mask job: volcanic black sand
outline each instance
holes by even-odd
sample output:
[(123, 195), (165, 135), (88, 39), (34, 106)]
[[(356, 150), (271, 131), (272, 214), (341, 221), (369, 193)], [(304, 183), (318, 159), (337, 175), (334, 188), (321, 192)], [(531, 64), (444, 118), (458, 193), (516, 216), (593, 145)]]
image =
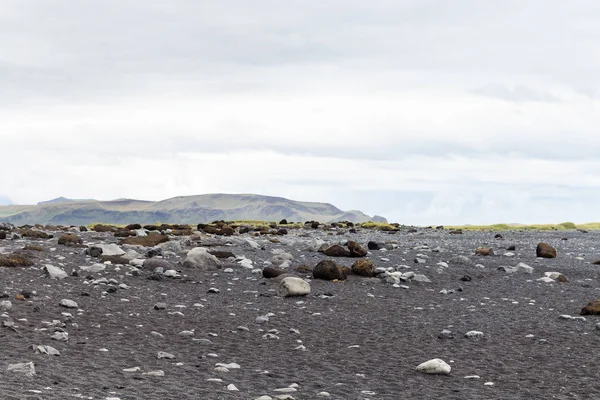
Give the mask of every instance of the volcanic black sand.
[[(317, 393), (326, 392), (334, 399), (599, 399), (600, 336), (596, 327), (600, 317), (587, 316), (585, 321), (558, 318), (564, 314), (576, 316), (589, 301), (600, 298), (600, 267), (590, 263), (600, 258), (599, 232), (503, 232), (504, 239), (494, 239), (495, 232), (468, 232), (454, 236), (446, 230), (419, 229), (416, 233), (401, 231), (392, 235), (365, 229), (357, 233), (302, 229), (277, 237), (281, 243), (272, 243), (267, 236), (236, 235), (228, 238), (203, 235), (198, 243), (182, 237), (184, 252), (164, 256), (175, 264), (183, 278), (149, 280), (150, 270), (132, 276), (129, 265), (107, 265), (105, 272), (83, 273), (60, 280), (49, 279), (42, 268), (46, 263), (63, 268), (68, 273), (99, 261), (83, 254), (85, 249), (57, 245), (57, 238), (42, 240), (0, 240), (0, 252), (10, 253), (34, 242), (45, 251), (29, 251), (36, 263), (30, 267), (0, 268), (1, 288), (13, 307), (3, 313), (1, 321), (14, 321), (17, 330), (0, 325), (0, 399), (254, 399), (265, 396), (295, 399), (317, 399)], [(261, 275), (230, 260), (222, 268), (232, 267), (233, 272), (203, 272), (181, 266), (186, 252), (195, 246), (221, 244), (210, 249), (226, 250), (251, 259), (256, 269), (264, 267), (273, 249), (281, 249), (295, 256), (289, 271), (302, 264), (312, 267), (325, 256), (307, 249), (314, 237), (331, 243), (352, 239), (365, 246), (369, 240), (397, 243), (397, 250), (368, 252), (377, 267), (408, 266), (401, 270), (424, 274), (432, 283), (407, 282), (405, 289), (376, 278), (351, 277), (342, 283), (310, 279), (311, 293), (305, 297), (277, 297), (277, 283), (263, 279)], [(451, 375), (428, 375), (415, 371), (416, 365), (433, 358), (441, 358), (452, 366)], [(118, 241), (110, 233), (78, 232), (85, 244)], [(535, 246), (541, 241), (549, 243), (559, 251), (556, 259), (536, 259)], [(36, 374), (30, 377), (6, 369), (9, 364), (33, 362)], [(522, 261), (534, 268), (533, 274), (499, 271), (498, 266), (514, 266)], [(568, 279), (568, 283), (537, 281), (548, 271), (562, 272)], [(60, 351), (60, 356), (36, 354), (31, 345), (49, 345)], [(494, 248), (495, 256), (474, 256), (474, 250), (483, 244)], [(57, 326), (69, 334), (67, 342), (50, 339)], [(129, 286), (91, 284), (92, 279), (108, 278)], [(62, 298), (76, 301), (79, 308), (69, 309), (58, 306)], [(486, 268), (453, 261), (459, 254)], [(225, 372), (215, 370), (217, 363), (240, 365)], [(484, 332), (481, 338), (465, 338), (465, 333), (472, 330)], [(266, 324), (255, 323), (257, 316), (273, 313)], [(274, 391), (297, 383), (296, 391), (288, 393)], [(265, 249), (253, 249), (244, 239), (256, 240)], [(449, 340), (437, 337), (446, 328), (455, 336)], [(513, 257), (503, 255), (509, 245), (517, 246)], [(356, 259), (336, 258), (338, 262), (349, 267)], [(174, 359), (156, 358), (160, 351), (174, 354)], [(423, 264), (413, 262), (417, 254), (428, 256)], [(34, 292), (22, 301), (15, 297), (24, 291)], [(153, 309), (159, 301), (168, 305), (163, 311)], [(150, 376), (143, 373), (161, 370), (165, 376)], [(437, 262), (449, 262), (449, 268), (439, 267)], [(430, 249), (411, 250), (426, 243)], [(271, 329), (276, 338), (263, 338)], [(217, 288), (221, 293), (207, 293), (209, 288)], [(311, 278), (310, 273), (299, 273), (301, 278)], [(192, 337), (179, 333), (193, 330)], [(227, 390), (232, 383), (239, 391)], [(469, 274), (470, 282), (459, 279)], [(137, 366), (139, 371), (123, 372)], [(480, 379), (464, 379), (475, 374)]]

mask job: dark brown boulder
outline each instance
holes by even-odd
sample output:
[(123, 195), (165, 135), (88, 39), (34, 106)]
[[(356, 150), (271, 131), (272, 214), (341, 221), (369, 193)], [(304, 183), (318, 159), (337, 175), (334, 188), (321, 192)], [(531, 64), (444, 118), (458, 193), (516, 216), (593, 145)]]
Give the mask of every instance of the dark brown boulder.
[(210, 225), (206, 225), (202, 227), (202, 231), (208, 234), (216, 234), (221, 230), (215, 226)]
[(86, 226), (80, 226), (79, 228), (80, 232), (87, 232), (88, 230)]
[(354, 274), (366, 277), (375, 277), (375, 264), (371, 260), (367, 259), (361, 259), (353, 263), (351, 269)]
[(79, 245), (83, 243), (83, 241), (80, 237), (75, 234), (71, 233), (67, 233), (60, 236), (58, 240), (58, 244), (61, 245), (70, 246), (74, 246)]
[(331, 281), (336, 280), (346, 280), (346, 275), (342, 267), (338, 265), (332, 260), (323, 260), (316, 265), (313, 270), (313, 276), (315, 279), (319, 279)]
[(536, 253), (537, 257), (548, 258), (556, 258), (557, 252), (556, 254), (556, 249), (549, 245), (545, 243), (541, 242), (542, 243), (539, 243), (536, 249)]
[(583, 315), (600, 315), (600, 300), (594, 300), (590, 302), (581, 310), (580, 314)]
[(278, 229), (276, 233), (279, 235), (286, 235), (288, 234), (288, 230), (284, 228), (279, 228), (281, 229)]
[(161, 243), (169, 241), (169, 239), (167, 235), (156, 234), (152, 234), (144, 237), (130, 237), (123, 240), (121, 244), (138, 245), (148, 247), (153, 247)]
[(268, 279), (275, 278), (285, 273), (286, 272), (282, 270), (274, 267), (265, 267), (262, 272), (263, 277)]
[(46, 250), (42, 247), (37, 245), (32, 244), (28, 244), (24, 246), (23, 250), (28, 251), (26, 250), (33, 251), (42, 252)]
[(172, 230), (171, 235), (176, 236), (190, 236), (193, 234), (191, 229), (174, 229), (176, 230)]
[(314, 229), (318, 229), (320, 224), (320, 223), (316, 221), (312, 221), (314, 222), (311, 222), (311, 227)]
[(23, 254), (13, 253), (8, 255), (0, 256), (0, 267), (26, 267), (34, 265), (34, 262), (30, 258)]
[(136, 236), (136, 235), (135, 231), (125, 230), (117, 230), (114, 234), (113, 236), (116, 237), (129, 237)]
[(0, 240), (6, 239), (7, 235), (6, 231), (0, 231)]
[(123, 229), (128, 230), (135, 230), (140, 229), (143, 227), (139, 224), (129, 224)]
[(295, 268), (296, 272), (303, 273), (312, 273), (313, 269), (312, 267), (305, 265), (301, 265)]
[(322, 251), (324, 255), (331, 257), (349, 257), (351, 256), (351, 252), (347, 249), (341, 246), (336, 244), (327, 248)]
[(362, 247), (361, 245), (354, 241), (347, 241), (347, 246), (351, 254), (351, 257), (363, 257), (367, 255), (367, 250)]
[(481, 256), (493, 256), (494, 254), (493, 249), (489, 247), (479, 247), (475, 250), (475, 254)]
[(235, 233), (234, 229), (230, 226), (226, 225), (224, 225), (221, 227), (220, 234), (226, 236), (231, 236)]
[(21, 233), (23, 237), (27, 237), (39, 239), (48, 239), (53, 237), (53, 235), (45, 232), (43, 231), (31, 229), (29, 229), (22, 231), (22, 233)]
[(107, 232), (115, 232), (119, 229), (117, 227), (109, 225), (100, 224), (97, 224), (92, 227), (92, 231), (100, 233)]
[(250, 232), (250, 227), (246, 226), (243, 226), (239, 228), (239, 232), (240, 234), (244, 234)]

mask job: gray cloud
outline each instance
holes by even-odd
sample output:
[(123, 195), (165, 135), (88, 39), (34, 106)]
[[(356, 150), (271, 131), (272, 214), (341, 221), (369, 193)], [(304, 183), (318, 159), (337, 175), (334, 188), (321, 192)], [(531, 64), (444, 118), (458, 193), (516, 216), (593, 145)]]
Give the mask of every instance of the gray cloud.
[(511, 102), (525, 102), (529, 101), (534, 102), (548, 102), (552, 103), (556, 102), (560, 102), (560, 99), (551, 93), (543, 91), (538, 91), (526, 86), (520, 85), (513, 87), (497, 84), (490, 84), (485, 87), (474, 90), (474, 93)]

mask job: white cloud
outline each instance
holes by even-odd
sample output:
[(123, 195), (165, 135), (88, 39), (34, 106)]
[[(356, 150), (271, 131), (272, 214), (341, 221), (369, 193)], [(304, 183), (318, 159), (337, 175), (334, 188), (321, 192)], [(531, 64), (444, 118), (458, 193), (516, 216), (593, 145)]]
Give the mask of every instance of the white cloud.
[(600, 33), (600, 6), (589, 2), (589, 10), (559, 1), (503, 2), (502, 6), (471, 0), (449, 3), (441, 1), (381, 1), (368, 5), (358, 1), (307, 2), (263, 0), (251, 3), (238, 1), (106, 2), (99, 8), (89, 3), (58, 0), (51, 3), (6, 1), (0, 5), (0, 135), (5, 173), (0, 175), (0, 192), (15, 201), (29, 203), (60, 196), (106, 199), (124, 197), (153, 199), (210, 192), (252, 192), (333, 203), (342, 208), (352, 208), (410, 223), (554, 222), (590, 219), (599, 181), (600, 164), (597, 160), (600, 140), (595, 128), (600, 124), (597, 38)]

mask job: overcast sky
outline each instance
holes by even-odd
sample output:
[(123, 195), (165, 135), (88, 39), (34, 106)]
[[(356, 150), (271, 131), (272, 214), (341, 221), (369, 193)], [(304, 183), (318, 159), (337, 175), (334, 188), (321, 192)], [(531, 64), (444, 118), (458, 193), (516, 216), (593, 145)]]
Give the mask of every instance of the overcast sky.
[(598, 202), (600, 191), (600, 3), (596, 0), (489, 0), (251, 0), (1, 0), (0, 5), (0, 201), (28, 204), (57, 197), (112, 199), (123, 197), (157, 200), (175, 196), (218, 192), (268, 194), (300, 200), (330, 202), (343, 209), (356, 209), (407, 224), (530, 223), (599, 221)]

